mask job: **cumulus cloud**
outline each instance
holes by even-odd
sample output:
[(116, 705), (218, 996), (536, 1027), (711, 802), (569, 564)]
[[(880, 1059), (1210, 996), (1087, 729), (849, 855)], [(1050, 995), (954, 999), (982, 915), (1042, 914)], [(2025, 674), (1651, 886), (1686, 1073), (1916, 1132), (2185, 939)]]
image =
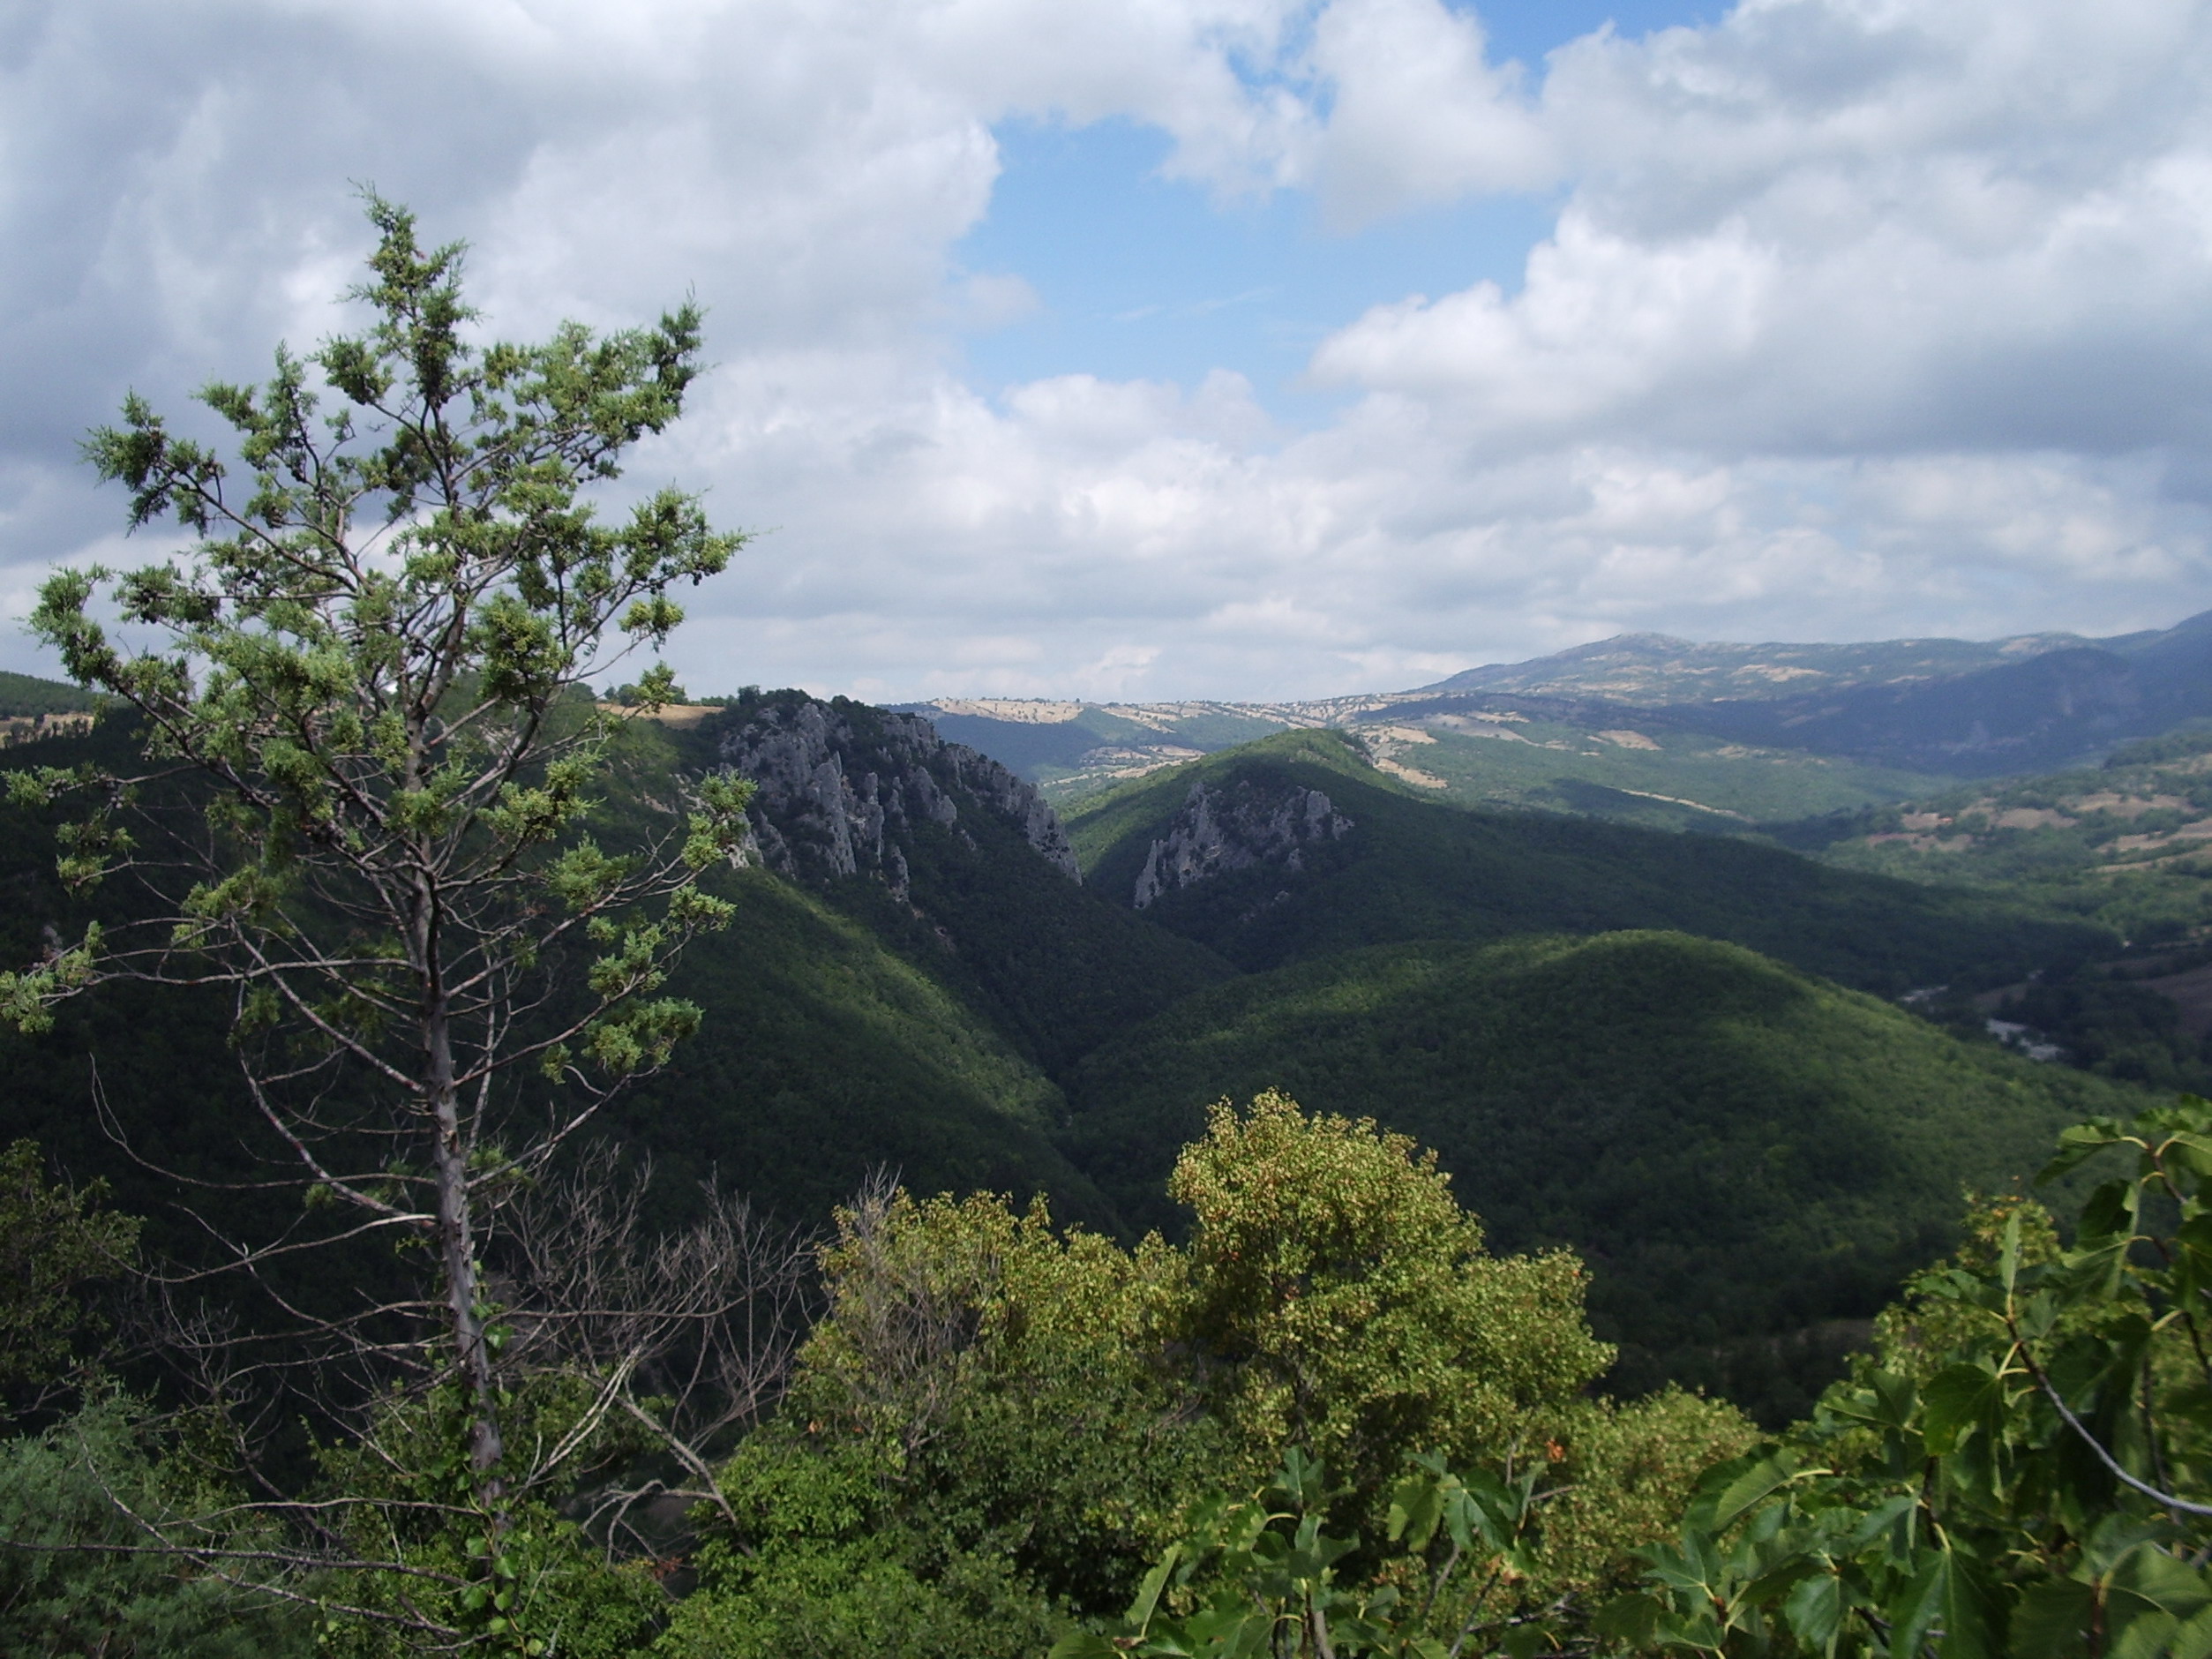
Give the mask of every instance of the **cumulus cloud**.
[(2212, 11), (2150, 0), (2098, 13), (1985, 0), (1907, 6), (1835, 0), (1751, 0), (1713, 30), (1671, 30), (1644, 42), (1594, 36), (1557, 52), (1541, 97), (1543, 126), (1575, 160), (1577, 182), (1553, 236), (1533, 252), (1518, 293), (1487, 287), (1378, 308), (1325, 342), (1314, 366), (1325, 380), (1452, 402), (1473, 436), (1538, 443), (1603, 433), (1713, 447), (1837, 454), (1916, 448), (2059, 446), (2105, 453), (2204, 440), (2212, 383)]
[[(1748, 0), (1713, 26), (1583, 39), (1534, 65), (1496, 62), (1476, 7), (1413, 0), (660, 0), (613, 8), (582, 0), (49, 0), (0, 22), (0, 606), (19, 616), (39, 567), (111, 546), (118, 510), (74, 465), (75, 438), (133, 385), (173, 409), (200, 378), (254, 374), (274, 340), (326, 333), (366, 238), (344, 181), (370, 181), (421, 210), (430, 235), (470, 236), (476, 297), (502, 332), (529, 334), (566, 314), (614, 326), (696, 289), (717, 364), (683, 426), (641, 454), (636, 480), (703, 485), (717, 518), (764, 529), (728, 578), (700, 590), (675, 660), (694, 688), (784, 681), (872, 694), (1267, 695), (1400, 685), (1631, 627), (1749, 638), (2144, 627), (2212, 603), (2207, 386), (2212, 383), (2212, 8), (2179, 0), (2116, 0), (2094, 13), (2052, 0)], [(1076, 124), (1121, 116), (1169, 135), (1167, 170), (1221, 194), (1308, 191), (1340, 228), (1501, 191), (1541, 192), (1556, 214), (1517, 284), (1410, 297), (1340, 321), (1310, 366), (1344, 401), (1318, 425), (1286, 429), (1241, 376), (1196, 364), (1181, 385), (1068, 374), (986, 396), (963, 380), (954, 342), (1038, 304), (1022, 271), (962, 269), (954, 249), (988, 211), (1000, 162), (992, 125), (1016, 114)]]

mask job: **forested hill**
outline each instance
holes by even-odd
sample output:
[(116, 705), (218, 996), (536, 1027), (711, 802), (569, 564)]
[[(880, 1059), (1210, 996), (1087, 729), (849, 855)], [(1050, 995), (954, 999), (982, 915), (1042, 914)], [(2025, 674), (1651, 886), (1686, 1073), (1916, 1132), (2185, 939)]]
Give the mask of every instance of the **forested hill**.
[(2105, 929), (2044, 917), (2002, 899), (1826, 867), (1771, 845), (1555, 815), (1458, 810), (1425, 799), (1378, 774), (1343, 734), (1314, 731), (1266, 739), (1084, 801), (1070, 813), (1070, 830), (1091, 885), (1251, 971), (1344, 950), (1409, 939), (1496, 940), (1520, 934), (1665, 927), (1739, 943), (1848, 985), (1893, 995), (1982, 965), (2010, 964), (2021, 973), (2113, 945)]
[(2040, 1162), (2058, 1128), (2084, 1115), (2126, 1109), (2132, 1092), (2094, 1078), (1961, 1043), (1891, 1004), (1838, 988), (1736, 947), (1663, 932), (1483, 944), (1413, 942), (1349, 951), (1241, 979), (1196, 996), (1091, 1055), (1069, 1085), (1073, 1125), (1063, 1144), (1128, 1219), (1174, 1230), (1180, 1220), (1159, 1190), (1169, 1161), (1214, 1100), (1279, 1088), (1313, 1108), (1373, 1117), (1435, 1148), (1500, 1250), (1571, 1245), (1593, 1266), (1592, 1307), (1601, 1334), (1626, 1345), (1617, 1383), (1632, 1389), (1671, 1375), (1731, 1393), (1780, 1420), (1803, 1410), (1833, 1354), (1790, 1354), (1758, 1339), (1869, 1316), (1953, 1234), (1962, 1186), (1997, 1191)]
[[(1282, 734), (1133, 784), (1061, 821), (1024, 779), (909, 716), (789, 692), (626, 722), (618, 777), (594, 830), (610, 845), (645, 834), (686, 777), (728, 767), (756, 781), (747, 866), (711, 878), (738, 909), (733, 929), (697, 942), (671, 986), (707, 1016), (670, 1068), (623, 1094), (602, 1127), (657, 1165), (656, 1212), (681, 1215), (698, 1179), (717, 1174), (784, 1217), (814, 1220), (881, 1169), (920, 1190), (1044, 1192), (1059, 1215), (1127, 1235), (1174, 1219), (1158, 1183), (1203, 1102), (1277, 1084), (1415, 1134), (1442, 1148), (1504, 1244), (1571, 1243), (1593, 1260), (1595, 1307), (1630, 1348), (1616, 1384), (1697, 1377), (1773, 1414), (1834, 1359), (1805, 1332), (1863, 1314), (1951, 1236), (1959, 1182), (2001, 1180), (2030, 1168), (2053, 1123), (2095, 1107), (2076, 1074), (2013, 1061), (1807, 975), (1890, 995), (1961, 968), (2022, 972), (2099, 949), (2107, 935), (1980, 896), (1826, 867), (1767, 845), (1530, 814), (1464, 811), (1376, 771), (1362, 747), (1332, 732)], [(214, 1175), (240, 1169), (254, 1132), (225, 1047), (228, 1009), (187, 996), (106, 994), (65, 1007), (53, 1032), (0, 1042), (14, 1085), (0, 1108), (0, 1136), (32, 1135), (79, 1174), (112, 1174), (128, 1206), (161, 1215), (161, 1183), (108, 1143), (87, 1104), (94, 1062), (116, 1117), (154, 1160)], [(85, 920), (52, 881), (52, 822), (13, 806), (0, 819), (0, 875), (16, 898), (0, 926), (11, 957), (26, 961)], [(41, 739), (18, 762), (61, 764), (129, 752), (131, 730), (113, 720), (92, 734)]]
[(41, 715), (88, 712), (97, 702), (93, 694), (72, 686), (16, 673), (0, 672), (0, 719), (34, 718)]

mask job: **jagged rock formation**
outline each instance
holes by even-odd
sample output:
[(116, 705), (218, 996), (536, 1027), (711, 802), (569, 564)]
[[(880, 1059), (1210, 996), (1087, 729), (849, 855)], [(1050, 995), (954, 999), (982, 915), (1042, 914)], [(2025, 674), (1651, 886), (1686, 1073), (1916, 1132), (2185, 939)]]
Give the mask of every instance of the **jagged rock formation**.
[(1262, 865), (1276, 865), (1291, 873), (1304, 869), (1303, 850), (1309, 845), (1338, 839), (1353, 826), (1320, 789), (1269, 787), (1246, 779), (1220, 792), (1203, 779), (1195, 782), (1164, 838), (1155, 839), (1136, 884), (1134, 905), (1143, 910), (1166, 892), (1185, 888), (1215, 875)]
[(944, 741), (927, 720), (856, 703), (780, 696), (752, 709), (720, 741), (723, 762), (758, 785), (749, 813), (758, 859), (773, 870), (801, 880), (874, 873), (904, 898), (910, 882), (909, 853), (916, 825), (934, 822), (974, 845), (960, 824), (963, 809), (990, 811), (1018, 830), (1027, 842), (1072, 881), (1081, 881), (1074, 852), (1054, 813), (1033, 786), (1001, 764), (964, 746)]

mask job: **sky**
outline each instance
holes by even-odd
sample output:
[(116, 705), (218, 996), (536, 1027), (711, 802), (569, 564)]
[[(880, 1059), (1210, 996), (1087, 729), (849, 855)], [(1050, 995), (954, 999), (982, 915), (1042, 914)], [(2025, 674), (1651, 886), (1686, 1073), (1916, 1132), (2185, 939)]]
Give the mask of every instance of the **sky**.
[(415, 209), (429, 238), (468, 241), (469, 294), (499, 337), (642, 322), (691, 293), (707, 307), (709, 375), (614, 490), (697, 489), (719, 526), (757, 531), (728, 572), (693, 592), (668, 657), (694, 694), (782, 684), (883, 701), (964, 696), (1282, 698), (1401, 688), (1631, 630), (1743, 641), (2133, 632), (2212, 608), (2212, 0), (1744, 0), (1736, 6), (1630, 0), (0, 0), (0, 668), (52, 670), (20, 622), (56, 562), (142, 563), (182, 545), (157, 530), (124, 537), (125, 500), (80, 462), (79, 441), (134, 388), (191, 432), (197, 385), (264, 375), (280, 339), (304, 350), (349, 322), (342, 295), (371, 241), (355, 192), (364, 183)]

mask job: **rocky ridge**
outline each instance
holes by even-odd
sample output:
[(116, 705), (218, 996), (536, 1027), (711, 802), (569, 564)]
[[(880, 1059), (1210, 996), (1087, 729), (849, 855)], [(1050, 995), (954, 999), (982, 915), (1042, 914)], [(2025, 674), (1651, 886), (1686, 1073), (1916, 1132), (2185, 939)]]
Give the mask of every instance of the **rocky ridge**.
[(1145, 909), (1161, 896), (1221, 874), (1272, 864), (1292, 874), (1303, 870), (1306, 846), (1338, 840), (1354, 825), (1316, 788), (1270, 789), (1242, 780), (1223, 792), (1203, 779), (1195, 782), (1164, 837), (1154, 840), (1132, 895), (1136, 909)]
[(757, 785), (749, 813), (755, 857), (766, 867), (795, 879), (817, 880), (864, 874), (875, 875), (903, 899), (909, 893), (911, 841), (921, 823), (938, 825), (974, 847), (961, 822), (963, 809), (990, 812), (1009, 823), (1072, 882), (1081, 879), (1073, 849), (1054, 811), (1033, 785), (974, 749), (942, 739), (927, 719), (852, 703), (793, 697), (770, 701), (747, 711), (719, 741), (724, 763)]

